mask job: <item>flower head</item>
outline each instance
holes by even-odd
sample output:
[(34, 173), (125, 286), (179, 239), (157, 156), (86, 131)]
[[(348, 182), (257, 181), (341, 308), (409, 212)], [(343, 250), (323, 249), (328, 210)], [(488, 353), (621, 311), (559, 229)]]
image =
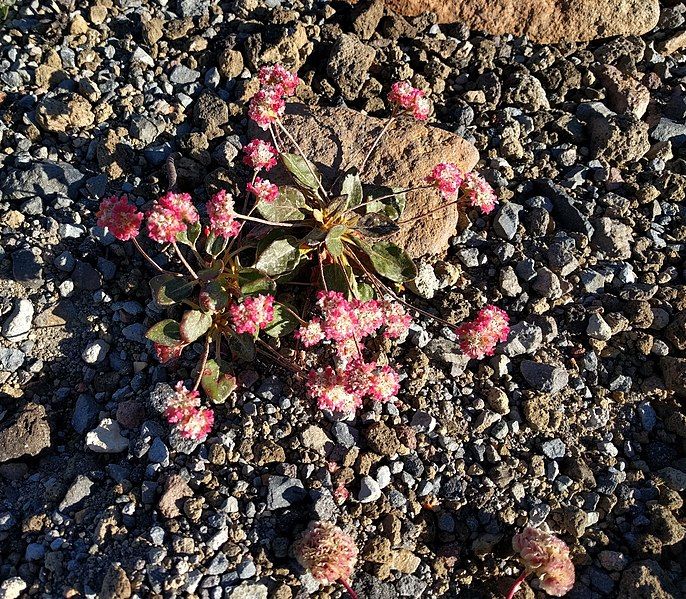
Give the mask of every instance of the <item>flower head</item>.
[(403, 110), (411, 114), (418, 120), (426, 120), (430, 110), (430, 103), (423, 91), (413, 87), (405, 80), (400, 82), (395, 82), (392, 86), (388, 96), (389, 101)]
[(466, 198), (471, 206), (479, 208), (483, 214), (488, 214), (493, 211), (498, 201), (495, 192), (485, 179), (481, 175), (471, 172), (466, 174), (462, 185), (462, 189)]
[(271, 66), (265, 66), (260, 69), (258, 75), (259, 80), (263, 88), (278, 90), (285, 96), (291, 96), (295, 94), (297, 88), (301, 81), (297, 75), (288, 71), (282, 66), (278, 64)]
[(177, 429), (182, 437), (198, 440), (204, 439), (210, 432), (214, 423), (214, 412), (211, 408), (203, 407), (190, 409), (184, 419), (177, 424)]
[(268, 203), (272, 203), (279, 197), (279, 189), (277, 185), (271, 183), (269, 180), (256, 177), (254, 183), (247, 183), (247, 190), (255, 195), (258, 200)]
[(281, 88), (269, 88), (260, 90), (251, 98), (248, 113), (249, 117), (261, 128), (266, 130), (270, 125), (283, 115), (285, 108), (285, 103)]
[(235, 331), (240, 334), (245, 333), (252, 335), (257, 334), (260, 329), (264, 329), (274, 319), (274, 297), (271, 295), (261, 295), (252, 296), (245, 298), (241, 304), (232, 304), (229, 309)]
[(513, 537), (513, 546), (527, 570), (534, 573), (538, 576), (541, 588), (547, 593), (553, 596), (563, 596), (572, 589), (575, 579), (574, 567), (569, 555), (569, 550), (566, 544), (554, 535), (532, 527), (528, 527)]
[(244, 154), (243, 163), (257, 170), (263, 169), (267, 171), (277, 164), (276, 156), (278, 155), (277, 151), (271, 143), (256, 138), (243, 148)]
[(311, 573), (313, 577), (321, 582), (331, 583), (342, 580), (346, 581), (351, 577), (357, 560), (358, 550), (352, 537), (336, 526), (331, 523), (323, 522), (311, 522), (308, 528), (294, 546), (294, 552), (299, 563)]
[(412, 321), (411, 317), (405, 310), (401, 304), (397, 302), (384, 301), (381, 305), (384, 316), (384, 323), (385, 327), (384, 336), (390, 339), (397, 339), (403, 337), (407, 332)]
[(179, 193), (169, 192), (157, 200), (160, 205), (176, 213), (178, 217), (184, 222), (190, 224), (198, 223), (199, 215), (193, 203), (190, 194), (184, 193)]
[(236, 236), (241, 228), (240, 224), (235, 218), (234, 202), (230, 195), (224, 190), (221, 190), (210, 199), (207, 204), (207, 210), (212, 232), (216, 235), (228, 239)]
[(187, 226), (175, 211), (164, 207), (160, 204), (156, 202), (147, 215), (147, 228), (149, 237), (154, 240), (160, 243), (175, 243), (178, 234), (186, 230)]
[(310, 371), (306, 385), (309, 396), (316, 400), (317, 404), (320, 409), (342, 414), (352, 414), (362, 403), (362, 396), (347, 385), (344, 377), (339, 375), (331, 366), (322, 369)]
[(118, 240), (125, 241), (137, 237), (143, 217), (143, 213), (136, 210), (135, 206), (129, 203), (126, 196), (117, 197), (112, 196), (102, 200), (97, 213), (97, 223), (99, 227), (107, 228)]
[(481, 310), (473, 321), (464, 323), (456, 329), (461, 350), (470, 358), (479, 359), (493, 354), (497, 343), (506, 341), (509, 333), (509, 317), (505, 311), (490, 304)]
[(174, 393), (166, 401), (164, 413), (169, 423), (174, 425), (183, 437), (198, 440), (204, 438), (211, 430), (214, 420), (214, 410), (200, 406), (199, 392), (195, 390), (188, 390), (181, 381), (176, 384)]
[(302, 342), (305, 347), (311, 347), (319, 343), (326, 338), (322, 328), (320, 318), (314, 317), (308, 324), (301, 326), (298, 330), (294, 332), (294, 336)]
[(464, 181), (465, 174), (456, 164), (450, 163), (440, 163), (435, 166), (430, 175), (426, 178), (427, 182), (439, 189), (444, 198), (453, 198), (457, 193)]

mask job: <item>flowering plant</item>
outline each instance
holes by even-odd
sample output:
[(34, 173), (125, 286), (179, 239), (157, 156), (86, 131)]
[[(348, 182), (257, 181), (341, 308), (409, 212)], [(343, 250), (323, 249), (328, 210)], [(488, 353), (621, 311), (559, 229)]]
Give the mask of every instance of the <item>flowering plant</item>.
[[(175, 360), (189, 344), (201, 343), (202, 351), (190, 390), (180, 381), (167, 405), (166, 418), (185, 436), (200, 440), (209, 433), (214, 417), (212, 409), (200, 407), (200, 386), (212, 403), (223, 403), (238, 385), (232, 367), (238, 360), (252, 361), (259, 352), (301, 375), (309, 396), (319, 408), (335, 414), (350, 415), (367, 399), (380, 402), (393, 401), (399, 388), (399, 375), (384, 361), (370, 360), (366, 343), (379, 335), (394, 340), (406, 334), (411, 318), (404, 306), (432, 318), (440, 319), (405, 303), (396, 293), (399, 286), (415, 277), (417, 270), (410, 256), (386, 238), (399, 230), (408, 191), (436, 187), (446, 201), (440, 208), (459, 203), (478, 207), (486, 215), (497, 203), (492, 189), (477, 173), (465, 173), (452, 163), (437, 164), (421, 186), (410, 189), (393, 189), (363, 184), (364, 169), (390, 124), (405, 114), (424, 121), (431, 107), (424, 93), (404, 82), (394, 84), (388, 97), (394, 109), (359, 165), (343, 170), (332, 186), (326, 189), (321, 175), (282, 122), (287, 97), (293, 96), (301, 80), (278, 65), (259, 70), (260, 88), (250, 101), (248, 114), (255, 123), (270, 134), (270, 140), (254, 139), (244, 147), (243, 162), (253, 170), (240, 213), (230, 192), (221, 190), (208, 199), (200, 211), (189, 194), (177, 191), (173, 159), (169, 164), (169, 191), (156, 200), (144, 214), (126, 196), (105, 198), (100, 205), (97, 222), (121, 241), (130, 241), (157, 272), (149, 283), (157, 305), (169, 311), (168, 317), (153, 325), (146, 333), (161, 363)], [(507, 315), (493, 305), (481, 310), (475, 321), (457, 329), (463, 351), (474, 359), (492, 354), (496, 343), (507, 338)], [(151, 258), (138, 240), (144, 221), (148, 237), (174, 253), (184, 272), (168, 271)], [(309, 313), (307, 302), (296, 305), (300, 298), (284, 290), (293, 285), (312, 285), (317, 290), (315, 314), (307, 320), (299, 315)], [(295, 364), (279, 351), (281, 338), (292, 333), (298, 345), (309, 350), (303, 364)], [(263, 175), (280, 163), (291, 183), (278, 186)], [(284, 151), (288, 143), (295, 152)]]

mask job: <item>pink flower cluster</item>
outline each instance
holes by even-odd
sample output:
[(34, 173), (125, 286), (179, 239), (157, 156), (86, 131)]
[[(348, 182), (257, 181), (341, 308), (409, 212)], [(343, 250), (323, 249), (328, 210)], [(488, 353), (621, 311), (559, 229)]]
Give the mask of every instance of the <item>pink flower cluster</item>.
[(337, 371), (330, 366), (310, 371), (306, 385), (309, 397), (315, 399), (320, 409), (342, 414), (350, 414), (362, 405), (363, 400), (366, 396), (378, 402), (385, 402), (393, 400), (399, 389), (399, 376), (389, 365), (380, 366), (375, 362), (364, 362), (360, 357), (350, 361), (344, 369)]
[(140, 226), (143, 218), (143, 213), (136, 210), (135, 206), (129, 203), (126, 196), (117, 197), (112, 196), (102, 200), (100, 204), (98, 212), (96, 213), (98, 226), (106, 228), (118, 239), (122, 241), (126, 241), (136, 237), (139, 233)]
[(340, 343), (351, 341), (361, 341), (365, 338), (374, 334), (383, 327), (385, 337), (395, 339), (402, 336), (411, 322), (411, 316), (407, 314), (400, 304), (383, 300), (347, 300), (342, 293), (333, 291), (319, 291), (316, 302), (323, 317), (315, 317), (294, 334), (300, 339), (305, 347), (311, 347), (326, 339)]
[(418, 120), (426, 120), (430, 110), (430, 103), (424, 92), (418, 89), (413, 87), (405, 80), (400, 82), (395, 82), (392, 86), (388, 96), (389, 101), (401, 109), (411, 114)]
[(258, 201), (262, 201), (266, 203), (272, 203), (279, 197), (279, 189), (277, 185), (271, 183), (269, 180), (256, 177), (253, 183), (248, 183), (247, 188), (248, 192), (253, 193), (256, 197)]
[(487, 181), (480, 175), (473, 172), (465, 174), (465, 179), (462, 188), (466, 198), (471, 206), (479, 208), (483, 214), (488, 214), (494, 210), (498, 200), (496, 195), (493, 189)]
[(436, 165), (425, 181), (437, 188), (445, 200), (455, 200), (458, 191), (462, 191), (469, 205), (479, 208), (483, 214), (488, 214), (494, 209), (497, 203), (497, 197), (493, 189), (481, 175), (473, 172), (465, 173), (455, 163), (441, 163)]
[(349, 580), (354, 570), (358, 554), (358, 550), (352, 537), (333, 524), (326, 522), (311, 522), (307, 529), (302, 536), (294, 545), (294, 552), (299, 563), (311, 573), (314, 578), (321, 582), (330, 583)]
[(263, 169), (268, 171), (277, 164), (276, 156), (278, 155), (277, 151), (271, 143), (258, 139), (254, 139), (243, 148), (244, 154), (243, 163), (257, 170)]
[(152, 239), (161, 243), (174, 243), (178, 233), (184, 232), (189, 224), (193, 224), (199, 221), (199, 215), (193, 203), (190, 194), (169, 192), (156, 201), (147, 215), (147, 222), (148, 234)]
[(240, 334), (247, 333), (245, 334), (256, 335), (260, 329), (264, 329), (274, 319), (274, 297), (271, 295), (261, 295), (246, 297), (241, 304), (232, 304), (229, 309), (235, 331)]
[(300, 80), (296, 75), (288, 71), (280, 65), (261, 67), (258, 76), (261, 86), (260, 90), (251, 98), (248, 113), (249, 117), (263, 129), (267, 129), (270, 125), (282, 116), (285, 109), (285, 98), (294, 95)]
[(509, 317), (505, 311), (493, 305), (488, 305), (480, 310), (474, 320), (460, 325), (456, 330), (459, 340), (460, 349), (469, 357), (475, 359), (480, 359), (486, 356), (493, 355), (495, 347), (498, 342), (506, 342), (509, 332)]
[(228, 239), (237, 236), (241, 228), (240, 222), (235, 219), (234, 201), (225, 190), (221, 190), (210, 199), (206, 206), (210, 223), (210, 229), (216, 236), (220, 236)]
[(558, 597), (563, 596), (573, 588), (575, 580), (574, 566), (569, 555), (569, 549), (565, 543), (554, 535), (531, 527), (527, 527), (513, 538), (513, 548), (518, 553), (527, 570), (534, 573), (538, 576), (542, 590), (550, 595)]
[(168, 400), (165, 409), (165, 416), (170, 424), (174, 424), (182, 437), (198, 440), (205, 438), (211, 430), (214, 422), (214, 413), (212, 409), (200, 406), (199, 392), (195, 390), (187, 390), (182, 381), (178, 382), (175, 388), (175, 393)]

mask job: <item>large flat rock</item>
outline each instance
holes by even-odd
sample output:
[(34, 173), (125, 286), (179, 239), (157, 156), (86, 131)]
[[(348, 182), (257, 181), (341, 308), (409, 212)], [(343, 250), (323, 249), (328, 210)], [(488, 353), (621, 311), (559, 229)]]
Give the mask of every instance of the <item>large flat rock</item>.
[(657, 25), (660, 13), (658, 0), (438, 0), (386, 0), (387, 6), (403, 16), (415, 16), (425, 12), (435, 12), (439, 23), (463, 22), (472, 29), (496, 35), (511, 34), (517, 36), (526, 35), (536, 43), (549, 43), (585, 41), (617, 35), (640, 35), (649, 31)]
[[(410, 118), (402, 118), (394, 123), (374, 152), (362, 177), (363, 182), (405, 188), (420, 185), (436, 164), (442, 162), (453, 162), (465, 170), (472, 170), (478, 161), (479, 155), (474, 146), (454, 133), (427, 125)], [(302, 105), (289, 105), (284, 123), (308, 157), (317, 165), (326, 181), (332, 182), (342, 169), (352, 166), (359, 166), (366, 152), (386, 121), (345, 108), (309, 108)], [(456, 232), (458, 208), (454, 205), (402, 227), (393, 241), (404, 247), (413, 257), (446, 252), (449, 240)], [(444, 203), (434, 189), (409, 193), (403, 219), (428, 212)], [(276, 171), (270, 178), (278, 182)]]

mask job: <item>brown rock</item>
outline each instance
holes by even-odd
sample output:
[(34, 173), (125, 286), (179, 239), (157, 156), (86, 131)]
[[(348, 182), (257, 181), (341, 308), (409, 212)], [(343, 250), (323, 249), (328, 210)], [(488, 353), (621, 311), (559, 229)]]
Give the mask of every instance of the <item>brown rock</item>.
[(184, 479), (179, 474), (172, 474), (166, 479), (163, 493), (158, 504), (158, 508), (161, 515), (165, 518), (175, 518), (181, 514), (178, 503), (181, 499), (193, 496), (193, 492)]
[(627, 570), (623, 574), (617, 596), (626, 599), (642, 599), (646, 598), (657, 599), (676, 599), (677, 596), (667, 575), (655, 560), (646, 560), (646, 561), (634, 564)]
[(662, 370), (666, 385), (668, 389), (678, 394), (686, 396), (686, 358), (663, 357), (661, 361)]
[[(397, 121), (384, 137), (368, 162), (362, 181), (402, 188), (420, 185), (438, 162), (452, 162), (468, 172), (478, 163), (478, 153), (472, 144), (452, 133), (407, 118)], [(302, 105), (289, 105), (284, 120), (286, 126), (293, 135), (307, 156), (312, 157), (327, 183), (331, 183), (342, 167), (358, 165), (385, 122), (345, 108), (308, 108)], [(391, 240), (403, 246), (412, 257), (442, 253), (447, 250), (450, 238), (455, 235), (459, 209), (454, 205), (401, 227), (401, 231)], [(407, 193), (407, 205), (402, 218), (408, 219), (430, 211), (444, 204), (439, 195), (432, 190)], [(254, 135), (260, 132), (255, 128)]]
[(161, 19), (155, 18), (151, 18), (147, 20), (143, 20), (142, 25), (142, 31), (145, 42), (150, 46), (154, 46), (162, 37), (164, 33), (164, 21)]
[(650, 100), (650, 92), (642, 83), (611, 65), (602, 65), (598, 70), (598, 78), (607, 89), (611, 108), (616, 112), (620, 113), (629, 112), (640, 119), (645, 113), (648, 107)]
[(44, 406), (33, 403), (28, 403), (20, 411), (14, 420), (10, 422), (0, 430), (0, 463), (27, 455), (34, 456), (44, 449), (50, 446), (50, 429)]
[(131, 597), (132, 591), (130, 582), (126, 573), (119, 564), (112, 564), (104, 578), (98, 599), (127, 599)]
[(90, 104), (85, 98), (77, 94), (69, 94), (64, 100), (46, 97), (39, 104), (36, 111), (36, 120), (42, 129), (52, 132), (63, 132), (76, 128), (88, 127), (94, 123), (95, 117)]
[(659, 18), (659, 0), (460, 0), (446, 1), (440, 0), (386, 0), (387, 6), (405, 16), (415, 16), (424, 12), (435, 12), (439, 23), (464, 23), (472, 29), (481, 30), (495, 35), (510, 34), (517, 36), (526, 35), (533, 41), (539, 43), (551, 43), (575, 41), (585, 41), (617, 35), (641, 35), (656, 26)]
[(121, 402), (118, 406), (116, 415), (116, 419), (124, 428), (135, 429), (142, 423), (145, 418), (145, 407), (136, 399), (131, 399)]
[(232, 79), (238, 77), (244, 69), (244, 60), (242, 55), (239, 51), (231, 49), (226, 49), (219, 55), (218, 64), (218, 70), (220, 75), (228, 79)]
[(670, 55), (686, 47), (686, 30), (679, 32), (663, 41), (659, 44), (658, 48), (665, 54)]
[(369, 427), (366, 432), (367, 442), (372, 450), (382, 455), (391, 456), (398, 453), (401, 444), (394, 430), (390, 428), (382, 422), (376, 422)]

